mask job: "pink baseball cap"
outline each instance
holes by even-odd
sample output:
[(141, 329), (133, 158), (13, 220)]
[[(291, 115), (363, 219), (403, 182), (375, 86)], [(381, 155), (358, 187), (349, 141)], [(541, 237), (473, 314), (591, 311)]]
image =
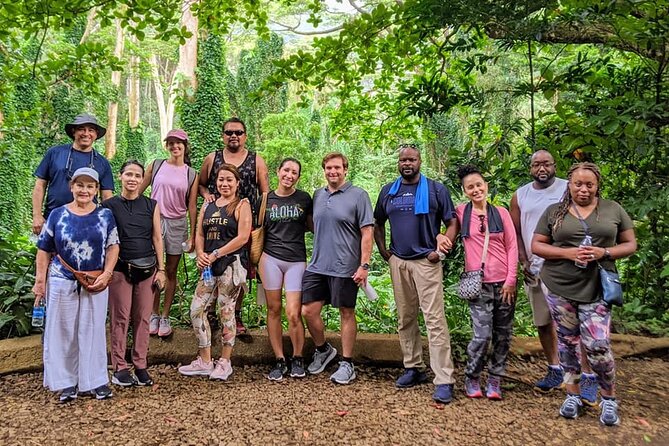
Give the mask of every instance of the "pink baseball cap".
[(175, 138), (185, 142), (188, 142), (188, 136), (186, 132), (184, 130), (180, 129), (173, 129), (168, 132), (164, 140), (165, 141), (170, 138)]

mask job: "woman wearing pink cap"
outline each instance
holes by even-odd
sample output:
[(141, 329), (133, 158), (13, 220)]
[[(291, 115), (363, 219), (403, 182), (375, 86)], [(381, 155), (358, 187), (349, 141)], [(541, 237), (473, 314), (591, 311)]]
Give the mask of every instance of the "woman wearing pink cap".
[(180, 257), (184, 251), (183, 243), (187, 248), (187, 252), (192, 252), (197, 212), (196, 206), (197, 192), (197, 171), (190, 166), (188, 136), (184, 130), (174, 128), (165, 136), (166, 148), (170, 154), (169, 159), (157, 159), (148, 165), (141, 192), (151, 185), (151, 198), (158, 202), (161, 213), (161, 221), (166, 260), (166, 276), (165, 297), (161, 313), (160, 310), (160, 290), (156, 291), (150, 323), (150, 334), (165, 337), (169, 336), (172, 332), (169, 316), (171, 306), (175, 295), (177, 270)]

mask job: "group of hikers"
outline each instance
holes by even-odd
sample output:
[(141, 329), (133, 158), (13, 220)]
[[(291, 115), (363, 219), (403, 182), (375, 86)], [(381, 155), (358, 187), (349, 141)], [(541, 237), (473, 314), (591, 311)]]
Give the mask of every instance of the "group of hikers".
[[(610, 307), (603, 301), (598, 269), (615, 270), (615, 260), (631, 255), (637, 248), (632, 221), (619, 204), (600, 197), (601, 173), (595, 163), (577, 163), (570, 168), (565, 179), (557, 178), (554, 157), (545, 149), (534, 152), (530, 161), (531, 181), (515, 191), (509, 209), (489, 204), (486, 177), (475, 165), (460, 166), (457, 173), (467, 202), (456, 207), (446, 186), (421, 174), (421, 152), (413, 143), (398, 146), (398, 178), (382, 187), (373, 209), (368, 193), (347, 180), (349, 161), (343, 153), (331, 152), (321, 160), (326, 184), (311, 195), (296, 188), (302, 168), (298, 159), (286, 157), (277, 168), (278, 187), (270, 192), (268, 169), (262, 157), (246, 148), (246, 126), (239, 118), (228, 119), (223, 126), (223, 148), (207, 155), (199, 172), (190, 167), (188, 134), (180, 129), (171, 130), (164, 139), (170, 158), (152, 162), (146, 167), (131, 159), (119, 169), (120, 193), (114, 196), (114, 177), (109, 162), (92, 147), (106, 131), (91, 114), (80, 115), (64, 128), (72, 143), (50, 148), (36, 170), (33, 197), (33, 232), (39, 234), (34, 302), (46, 301), (44, 344), (44, 385), (65, 402), (87, 393), (103, 400), (112, 396), (107, 369), (106, 322), (109, 304), (112, 383), (119, 386), (152, 386), (146, 363), (150, 335), (171, 335), (169, 314), (177, 283), (177, 265), (183, 252), (194, 252), (201, 274), (191, 303), (190, 316), (198, 344), (197, 359), (179, 368), (180, 374), (227, 381), (233, 372), (231, 360), (236, 337), (246, 331), (239, 314), (251, 268), (248, 239), (260, 220), (264, 229), (264, 247), (257, 266), (267, 305), (267, 330), (276, 361), (267, 378), (274, 381), (322, 373), (340, 353), (326, 341), (322, 311), (324, 304), (340, 310), (341, 350), (337, 367), (329, 379), (336, 384), (349, 384), (357, 377), (353, 361), (357, 329), (355, 311), (358, 289), (366, 286), (374, 241), (382, 258), (388, 262), (398, 316), (398, 330), (405, 371), (394, 384), (402, 389), (427, 382), (418, 317), (422, 311), (427, 333), (435, 402), (446, 404), (453, 399), (455, 377), (443, 296), (443, 260), (460, 239), (465, 253), (464, 272), (482, 276), (480, 290), (468, 300), (473, 331), (464, 372), (464, 392), (470, 398), (502, 399), (502, 380), (513, 331), (518, 263), (548, 366), (546, 375), (535, 384), (541, 392), (566, 387), (567, 395), (558, 412), (565, 418), (577, 418), (585, 406), (601, 406), (600, 422), (616, 426), (620, 421), (615, 393), (615, 366), (610, 344)], [(217, 306), (221, 340), (221, 356), (212, 354), (212, 333), (208, 313)], [(281, 319), (284, 295), (292, 355), (283, 351)], [(316, 348), (309, 364), (304, 363), (305, 323)], [(132, 328), (132, 365), (125, 361), (129, 324)], [(313, 252), (307, 263), (305, 232), (313, 231)], [(197, 212), (198, 194), (205, 202)], [(386, 241), (386, 222), (389, 226), (390, 242)], [(142, 194), (150, 186), (150, 198)]]

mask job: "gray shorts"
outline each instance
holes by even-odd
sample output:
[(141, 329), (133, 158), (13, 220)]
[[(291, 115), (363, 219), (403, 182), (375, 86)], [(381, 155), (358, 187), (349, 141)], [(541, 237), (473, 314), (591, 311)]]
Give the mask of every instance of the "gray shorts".
[(188, 237), (188, 218), (186, 217), (175, 219), (171, 219), (161, 216), (161, 226), (165, 253), (168, 255), (181, 255), (183, 252), (182, 243), (186, 241)]
[(535, 326), (539, 327), (548, 325), (552, 323), (552, 320), (550, 312), (546, 299), (547, 290), (539, 278), (535, 286), (528, 286), (526, 283), (524, 287), (529, 301), (533, 315), (533, 321)]

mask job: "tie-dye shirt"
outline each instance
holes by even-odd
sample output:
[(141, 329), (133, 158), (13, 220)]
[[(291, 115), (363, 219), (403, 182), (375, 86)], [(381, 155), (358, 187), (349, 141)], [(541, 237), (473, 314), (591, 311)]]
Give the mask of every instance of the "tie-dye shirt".
[[(102, 270), (104, 265), (106, 248), (114, 244), (119, 244), (116, 223), (111, 210), (99, 207), (87, 215), (77, 215), (69, 211), (66, 206), (61, 206), (51, 212), (38, 240), (37, 247), (47, 252), (58, 254), (74, 269), (82, 271)], [(55, 257), (48, 275), (74, 280), (73, 274), (58, 261)]]

